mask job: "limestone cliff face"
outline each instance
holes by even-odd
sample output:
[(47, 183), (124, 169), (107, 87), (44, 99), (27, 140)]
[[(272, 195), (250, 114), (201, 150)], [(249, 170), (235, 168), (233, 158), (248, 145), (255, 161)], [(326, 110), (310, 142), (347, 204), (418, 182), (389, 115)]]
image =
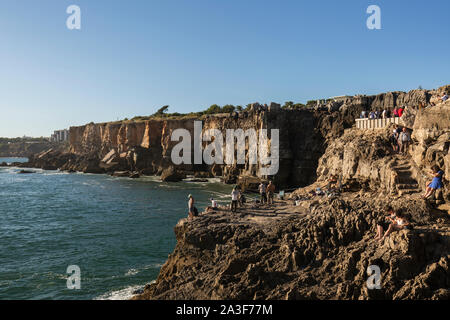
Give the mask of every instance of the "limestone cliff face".
[[(186, 129), (194, 138), (194, 121), (202, 121), (203, 133), (210, 129), (217, 129), (221, 131), (224, 139), (223, 154), (225, 154), (227, 129), (254, 129), (258, 137), (260, 129), (269, 129), (269, 141), (270, 139), (270, 129), (280, 129), (280, 167), (279, 174), (275, 177), (280, 185), (294, 185), (310, 183), (315, 177), (315, 169), (317, 161), (323, 151), (323, 144), (324, 138), (321, 132), (315, 130), (319, 119), (325, 118), (324, 114), (318, 114), (312, 111), (282, 110), (274, 106), (272, 110), (252, 111), (232, 116), (228, 115), (217, 115), (205, 117), (201, 119), (159, 120), (153, 120), (138, 122), (131, 122), (92, 124), (70, 128), (70, 153), (80, 157), (89, 157), (100, 161), (112, 151), (119, 158), (132, 160), (123, 162), (122, 170), (142, 170), (152, 173), (159, 173), (165, 168), (173, 165), (170, 160), (172, 149), (179, 141), (171, 141), (172, 132), (177, 129)], [(254, 165), (248, 164), (248, 153), (246, 165), (183, 165), (179, 166), (182, 170), (193, 171), (209, 171), (217, 175), (224, 175), (229, 182), (235, 182), (237, 176), (257, 176), (260, 168), (259, 164)], [(333, 122), (334, 117), (329, 117), (327, 125)], [(246, 145), (247, 152), (249, 147), (247, 140)]]
[[(115, 171), (130, 171), (142, 174), (161, 174), (163, 170), (171, 167), (189, 174), (196, 174), (222, 176), (226, 183), (236, 183), (251, 188), (251, 178), (265, 178), (259, 172), (260, 164), (249, 164), (248, 154), (244, 165), (225, 165), (189, 164), (174, 166), (171, 160), (172, 149), (178, 142), (171, 141), (172, 132), (177, 129), (187, 129), (193, 138), (195, 120), (202, 121), (203, 133), (210, 128), (219, 129), (225, 138), (227, 129), (254, 129), (257, 133), (262, 129), (268, 129), (270, 142), (270, 129), (279, 129), (280, 137), (280, 169), (273, 178), (277, 186), (282, 188), (303, 186), (312, 183), (316, 178), (327, 174), (330, 169), (317, 171), (320, 159), (328, 147), (343, 159), (333, 161), (322, 160), (321, 164), (333, 167), (332, 162), (344, 164), (347, 178), (354, 176), (356, 171), (370, 180), (389, 184), (390, 175), (389, 171), (374, 173), (367, 162), (365, 169), (361, 156), (356, 157), (362, 149), (355, 145), (357, 138), (350, 144), (345, 143), (344, 130), (351, 128), (362, 110), (370, 110), (390, 108), (401, 105), (409, 105), (410, 111), (404, 116), (411, 128), (417, 115), (418, 120), (415, 140), (428, 141), (431, 134), (440, 136), (439, 147), (446, 138), (442, 135), (448, 115), (444, 110), (438, 115), (426, 110), (418, 115), (412, 107), (428, 104), (448, 88), (444, 87), (437, 90), (414, 90), (410, 92), (391, 92), (373, 96), (354, 96), (318, 104), (313, 108), (299, 110), (281, 109), (279, 105), (272, 103), (268, 108), (255, 103), (247, 112), (220, 115), (204, 116), (198, 119), (156, 119), (144, 121), (127, 121), (95, 124), (91, 123), (83, 126), (70, 128), (70, 156), (64, 154), (63, 159), (71, 159), (64, 163), (55, 160), (56, 153), (46, 153), (45, 157), (39, 157), (39, 166), (43, 166), (45, 161), (63, 170), (99, 173), (111, 173)], [(420, 147), (415, 148), (414, 155), (417, 165), (421, 160), (424, 143), (419, 142)], [(439, 127), (426, 128), (426, 123), (434, 123), (435, 119)], [(337, 150), (339, 145), (346, 149), (345, 154)], [(344, 137), (343, 143), (338, 142), (340, 137)], [(357, 161), (360, 168), (354, 171)], [(448, 147), (444, 147), (441, 152), (448, 151)], [(442, 156), (444, 166), (447, 160)], [(375, 174), (386, 178), (374, 177)], [(420, 128), (420, 122), (425, 124)]]
[(30, 155), (45, 151), (53, 147), (63, 148), (64, 146), (57, 143), (53, 143), (42, 139), (42, 141), (35, 142), (31, 143), (24, 141), (8, 143), (0, 143), (0, 157), (29, 157)]

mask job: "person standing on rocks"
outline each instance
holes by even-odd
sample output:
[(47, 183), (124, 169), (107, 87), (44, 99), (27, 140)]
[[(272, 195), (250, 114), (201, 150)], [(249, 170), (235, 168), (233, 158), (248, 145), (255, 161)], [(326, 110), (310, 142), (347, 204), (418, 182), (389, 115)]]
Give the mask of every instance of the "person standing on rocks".
[(238, 205), (238, 201), (240, 196), (240, 192), (237, 187), (235, 187), (232, 192), (231, 195), (232, 196), (231, 209), (232, 212), (237, 212)]
[(398, 137), (399, 139), (399, 133), (398, 129), (399, 129), (397, 125), (395, 125), (393, 131), (393, 132), (390, 139), (391, 145), (393, 149), (394, 152), (398, 152), (399, 150)]
[(394, 118), (395, 117), (399, 117), (398, 110), (398, 109), (396, 106), (393, 111)]
[(266, 196), (266, 186), (262, 181), (261, 184), (259, 186), (260, 198), (260, 202), (261, 204), (265, 204), (267, 199)]
[(406, 127), (403, 127), (402, 131), (399, 135), (398, 142), (400, 146), (400, 153), (406, 154), (407, 151), (411, 140), (411, 138), (408, 131)]
[(188, 207), (189, 211), (188, 214), (189, 219), (193, 219), (193, 218), (198, 216), (198, 211), (196, 207), (194, 205), (195, 201), (193, 196), (190, 193), (188, 196)]
[(360, 117), (361, 119), (365, 119), (366, 117), (366, 110), (363, 110), (361, 113)]
[(272, 182), (273, 181), (270, 181), (267, 187), (267, 203), (269, 204), (273, 204), (274, 200), (275, 186)]
[(386, 109), (386, 118), (390, 118), (391, 116), (391, 111), (388, 107), (388, 109)]

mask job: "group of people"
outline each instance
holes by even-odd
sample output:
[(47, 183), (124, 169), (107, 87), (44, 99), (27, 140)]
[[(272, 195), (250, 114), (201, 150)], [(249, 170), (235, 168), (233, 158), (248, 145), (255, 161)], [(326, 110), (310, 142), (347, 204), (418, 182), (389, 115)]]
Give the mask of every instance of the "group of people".
[(233, 212), (237, 212), (238, 206), (239, 205), (241, 206), (245, 204), (246, 200), (245, 195), (241, 192), (239, 187), (237, 186), (235, 186), (232, 191), (231, 196), (231, 211)]
[(377, 234), (375, 238), (377, 240), (382, 241), (394, 231), (399, 231), (405, 229), (410, 229), (411, 227), (410, 223), (405, 215), (400, 211), (396, 211), (389, 205), (385, 210), (386, 215), (381, 218), (377, 224)]
[[(384, 119), (393, 117), (397, 117), (401, 118), (403, 115), (406, 107), (404, 106), (399, 106), (401, 107), (396, 107), (391, 111), (390, 109), (378, 110), (371, 111), (363, 110), (360, 115), (360, 119)], [(444, 92), (442, 97), (439, 98), (443, 102), (447, 101), (450, 98), (447, 93)], [(422, 103), (419, 104), (419, 109), (421, 109), (426, 106)], [(432, 103), (428, 105), (431, 107), (435, 105), (435, 103)]]
[(378, 110), (372, 111), (363, 110), (361, 113), (360, 118), (363, 119), (384, 119), (394, 117), (402, 117), (405, 109), (406, 108), (402, 106), (400, 107), (395, 107), (392, 112), (390, 109), (385, 109), (382, 111)]
[(411, 135), (409, 131), (406, 127), (401, 128), (400, 126), (396, 125), (395, 124), (392, 134), (390, 138), (390, 142), (394, 152), (403, 153), (401, 154), (406, 154), (408, 148), (411, 143)]
[[(260, 200), (260, 204), (273, 204), (274, 200), (275, 186), (271, 180), (267, 185), (263, 181), (259, 186)], [(244, 194), (240, 190), (239, 186), (235, 186), (231, 193), (231, 201), (230, 208), (231, 212), (237, 212), (239, 206), (243, 206), (246, 202), (246, 198)], [(195, 201), (193, 196), (190, 193), (188, 196), (188, 215), (189, 219), (193, 219), (193, 218), (198, 216), (198, 210), (195, 206)], [(210, 197), (211, 205), (206, 208), (206, 211), (215, 211), (219, 210), (219, 207), (217, 201)]]
[(263, 204), (273, 204), (273, 200), (275, 191), (275, 185), (271, 182), (273, 181), (269, 181), (269, 184), (267, 185), (263, 182), (262, 181), (258, 188), (259, 189), (260, 197), (260, 203)]

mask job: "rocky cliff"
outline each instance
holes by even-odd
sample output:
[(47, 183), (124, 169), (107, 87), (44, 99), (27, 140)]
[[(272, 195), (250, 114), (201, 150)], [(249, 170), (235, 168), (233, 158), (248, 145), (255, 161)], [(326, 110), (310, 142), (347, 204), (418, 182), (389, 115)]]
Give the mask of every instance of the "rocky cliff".
[(180, 171), (184, 174), (196, 174), (200, 176), (222, 176), (226, 183), (239, 183), (244, 188), (254, 188), (254, 184), (262, 178), (268, 178), (259, 174), (260, 165), (249, 164), (247, 156), (245, 165), (185, 165), (175, 166), (170, 159), (172, 148), (178, 143), (171, 141), (172, 132), (180, 128), (187, 129), (193, 137), (194, 121), (202, 121), (203, 131), (213, 128), (221, 131), (225, 137), (227, 129), (280, 129), (280, 170), (273, 178), (278, 186), (284, 188), (310, 185), (317, 177), (316, 172), (320, 159), (327, 147), (343, 134), (345, 129), (352, 127), (355, 119), (363, 109), (370, 110), (390, 108), (401, 105), (415, 107), (428, 104), (449, 87), (443, 87), (437, 90), (414, 90), (410, 92), (393, 92), (372, 96), (356, 96), (317, 104), (314, 108), (306, 108), (301, 110), (281, 109), (279, 105), (272, 103), (268, 108), (255, 103), (247, 111), (239, 113), (205, 116), (199, 118), (155, 119), (144, 121), (124, 121), (111, 123), (89, 124), (79, 127), (70, 127), (70, 152), (52, 151), (36, 155), (30, 162), (31, 166), (54, 168), (71, 171), (79, 171), (91, 173), (110, 173), (127, 171), (136, 175), (160, 174), (169, 167), (174, 167), (174, 172)]
[[(425, 299), (446, 300), (450, 299), (450, 230), (449, 207), (443, 200), (449, 200), (447, 181), (443, 198), (428, 202), (420, 198), (426, 180), (424, 176), (432, 164), (438, 164), (448, 174), (450, 118), (450, 101), (427, 108), (410, 108), (403, 124), (413, 131), (413, 144), (406, 155), (398, 155), (392, 152), (389, 141), (392, 128), (366, 131), (350, 128), (346, 119), (357, 114), (368, 105), (384, 107), (404, 100), (428, 103), (444, 90), (440, 89), (433, 92), (415, 91), (408, 94), (393, 93), (375, 97), (352, 98), (340, 104), (336, 111), (331, 110), (311, 112), (315, 128), (294, 126), (300, 120), (290, 115), (292, 134), (299, 132), (298, 139), (313, 136), (319, 138), (314, 143), (321, 143), (322, 153), (316, 148), (318, 154), (314, 184), (297, 190), (290, 195), (290, 200), (278, 200), (274, 206), (261, 206), (256, 203), (248, 204), (233, 215), (224, 208), (218, 212), (205, 212), (193, 220), (182, 219), (174, 229), (178, 244), (162, 268), (156, 281), (146, 286), (143, 292), (133, 299), (349, 299), (353, 300), (386, 299)], [(375, 239), (378, 222), (384, 218), (386, 205), (391, 205), (406, 216), (413, 228), (393, 233), (380, 242)], [(339, 194), (315, 195), (316, 187), (323, 188), (331, 174), (337, 174), (341, 179), (343, 190)], [(368, 289), (368, 266), (377, 267), (380, 271), (380, 288)], [(299, 154), (292, 151), (285, 159), (300, 161)], [(331, 109), (336, 107), (334, 102), (327, 105)], [(313, 148), (304, 146), (301, 153)], [(269, 118), (272, 124), (277, 119)]]
[[(377, 223), (384, 214), (383, 207), (393, 199), (379, 194), (365, 193), (360, 196), (347, 195), (339, 199), (324, 199), (309, 201), (307, 207), (300, 208), (278, 203), (275, 208), (256, 208), (248, 207), (233, 215), (228, 212), (206, 213), (193, 221), (181, 220), (175, 228), (177, 246), (162, 268), (156, 282), (146, 286), (144, 292), (133, 299), (364, 299), (450, 299), (450, 226), (446, 217), (438, 210), (434, 210), (423, 201), (400, 198), (396, 199), (395, 208), (403, 208), (414, 224), (414, 230), (405, 230), (393, 234), (380, 243), (374, 239)], [(366, 283), (369, 277), (366, 270), (370, 266), (378, 266), (380, 270), (380, 289), (369, 290)]]
[[(413, 140), (407, 155), (401, 156), (393, 154), (389, 139), (394, 126), (381, 130), (372, 130), (364, 131), (356, 129), (349, 129), (329, 146), (319, 161), (318, 170), (319, 181), (325, 181), (332, 174), (340, 176), (344, 183), (352, 181), (360, 187), (368, 188), (373, 190), (382, 189), (388, 192), (401, 194), (418, 192), (424, 190), (426, 183), (431, 180), (430, 171), (431, 166), (436, 164), (445, 172), (445, 176), (448, 177), (450, 166), (450, 100), (432, 107), (414, 111), (414, 115), (411, 127)], [(449, 187), (445, 187), (443, 193), (443, 198), (450, 199)]]
[(33, 139), (29, 140), (25, 139), (12, 139), (15, 140), (20, 140), (18, 141), (8, 141), (9, 139), (0, 139), (0, 157), (28, 157), (31, 155), (39, 153), (49, 149), (53, 147), (58, 147), (58, 144), (50, 142), (44, 139)]
[[(278, 187), (301, 187), (290, 194), (291, 200), (280, 200), (273, 206), (262, 207), (256, 203), (247, 204), (236, 214), (230, 214), (226, 208), (214, 213), (206, 212), (191, 221), (182, 219), (174, 229), (178, 244), (162, 268), (156, 281), (134, 299), (446, 299), (450, 299), (450, 233), (447, 180), (443, 191), (432, 202), (420, 199), (431, 165), (438, 164), (449, 175), (450, 102), (440, 103), (437, 97), (450, 88), (446, 86), (433, 91), (415, 90), (408, 93), (394, 92), (372, 96), (347, 97), (318, 103), (315, 107), (300, 110), (284, 109), (273, 103), (267, 109), (255, 103), (247, 112), (209, 116), (198, 118), (158, 119), (136, 122), (129, 121), (88, 125), (70, 128), (70, 152), (49, 150), (32, 158), (29, 165), (54, 169), (100, 173), (131, 174), (161, 174), (170, 181), (181, 179), (188, 174), (203, 176), (221, 176), (225, 182), (239, 184), (251, 190), (264, 176), (258, 175), (259, 165), (250, 165), (247, 158), (243, 165), (174, 165), (169, 157), (176, 143), (170, 140), (173, 130), (185, 128), (193, 137), (194, 120), (202, 121), (203, 130), (214, 128), (225, 134), (227, 129), (280, 129), (280, 171), (273, 178)], [(401, 123), (412, 131), (413, 142), (405, 156), (392, 153), (388, 139), (393, 128), (365, 131), (354, 128), (354, 119), (364, 110), (392, 108), (399, 105), (408, 105)], [(395, 232), (381, 242), (375, 240), (376, 225), (382, 219), (387, 203), (404, 213), (412, 223), (413, 229)], [(316, 187), (323, 188), (332, 173), (339, 175), (343, 189), (341, 194), (315, 195)], [(368, 289), (367, 282), (369, 265), (380, 268), (380, 289)]]

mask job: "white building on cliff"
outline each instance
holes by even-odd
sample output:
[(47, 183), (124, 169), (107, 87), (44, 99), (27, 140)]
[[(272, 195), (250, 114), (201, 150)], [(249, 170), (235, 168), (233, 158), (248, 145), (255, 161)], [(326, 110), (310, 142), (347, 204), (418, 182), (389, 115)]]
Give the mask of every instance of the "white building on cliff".
[(69, 131), (68, 129), (65, 129), (61, 130), (57, 130), (51, 135), (50, 140), (52, 142), (61, 142), (68, 141), (69, 139)]

